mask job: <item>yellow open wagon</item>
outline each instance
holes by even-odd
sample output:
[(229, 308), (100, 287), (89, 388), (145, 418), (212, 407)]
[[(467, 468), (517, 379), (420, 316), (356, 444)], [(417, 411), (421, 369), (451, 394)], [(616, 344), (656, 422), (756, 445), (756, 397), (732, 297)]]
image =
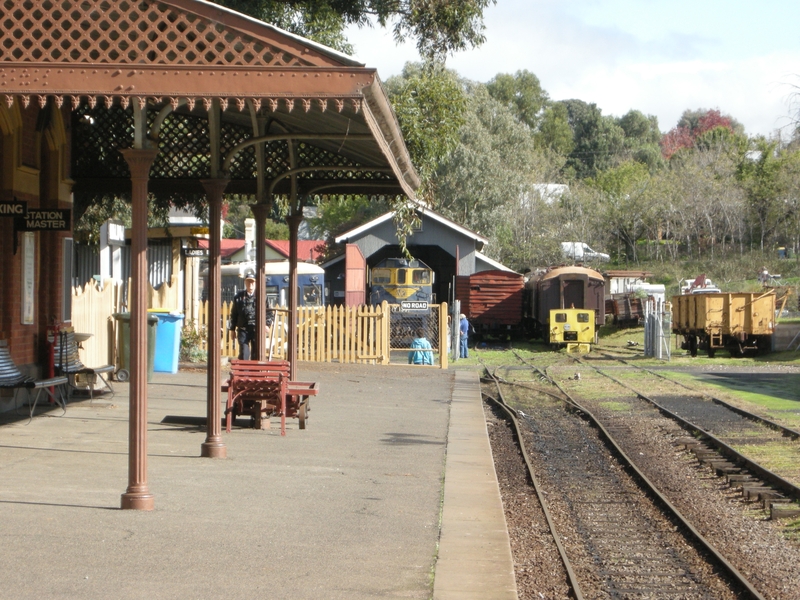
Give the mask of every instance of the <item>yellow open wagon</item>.
[(776, 293), (771, 290), (767, 292), (755, 293), (701, 293), (672, 296), (672, 332), (684, 337), (682, 348), (690, 351), (692, 356), (696, 356), (698, 348), (706, 350), (709, 357), (713, 357), (717, 349), (727, 348), (733, 356), (741, 356), (748, 352), (764, 352), (770, 350), (775, 326)]

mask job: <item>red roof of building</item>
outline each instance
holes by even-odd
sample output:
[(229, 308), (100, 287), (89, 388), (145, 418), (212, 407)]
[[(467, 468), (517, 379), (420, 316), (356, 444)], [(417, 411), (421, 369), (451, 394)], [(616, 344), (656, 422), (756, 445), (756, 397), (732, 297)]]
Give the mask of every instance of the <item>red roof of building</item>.
[[(325, 242), (321, 240), (298, 240), (298, 259), (304, 262), (310, 260), (317, 262), (322, 257), (325, 251)], [(221, 239), (221, 258), (226, 258), (244, 248), (245, 240), (241, 239)], [(289, 240), (265, 240), (267, 245), (288, 259), (290, 250), (289, 247)], [(198, 246), (201, 248), (209, 248), (209, 241), (206, 239), (198, 239)]]
[[(226, 258), (237, 252), (244, 248), (245, 240), (241, 239), (220, 239), (221, 245), (220, 258)], [(209, 239), (198, 239), (198, 248), (209, 248)]]
[[(325, 251), (325, 242), (321, 240), (298, 240), (298, 260), (303, 261), (311, 260), (317, 262), (323, 255)], [(267, 245), (288, 258), (290, 253), (289, 240), (266, 240)]]

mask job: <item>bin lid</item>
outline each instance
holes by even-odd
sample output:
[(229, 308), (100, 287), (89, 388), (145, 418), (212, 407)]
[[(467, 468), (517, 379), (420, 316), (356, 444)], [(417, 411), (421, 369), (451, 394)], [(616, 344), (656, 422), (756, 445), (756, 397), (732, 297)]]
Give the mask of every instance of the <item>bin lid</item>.
[[(118, 320), (123, 321), (130, 321), (131, 316), (131, 312), (125, 312), (121, 313), (113, 313), (113, 317)], [(148, 314), (148, 324), (158, 323), (159, 317), (153, 314)]]

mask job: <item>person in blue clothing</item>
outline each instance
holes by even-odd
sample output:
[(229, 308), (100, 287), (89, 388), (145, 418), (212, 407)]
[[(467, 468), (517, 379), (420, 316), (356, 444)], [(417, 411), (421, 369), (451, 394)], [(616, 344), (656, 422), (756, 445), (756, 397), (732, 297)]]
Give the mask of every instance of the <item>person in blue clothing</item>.
[(409, 352), (408, 363), (418, 365), (433, 365), (433, 356), (432, 347), (429, 341), (425, 338), (425, 334), (423, 328), (418, 328), (416, 331), (416, 336), (411, 345), (412, 350)]
[(463, 312), (460, 316), (460, 323), (459, 327), (460, 333), (460, 358), (468, 358), (468, 336), (470, 324)]

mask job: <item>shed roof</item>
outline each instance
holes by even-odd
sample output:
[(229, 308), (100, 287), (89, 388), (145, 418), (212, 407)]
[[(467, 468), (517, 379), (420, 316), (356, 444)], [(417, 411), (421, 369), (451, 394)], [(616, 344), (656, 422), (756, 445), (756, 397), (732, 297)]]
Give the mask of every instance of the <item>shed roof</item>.
[[(482, 244), (486, 244), (488, 239), (460, 225), (436, 212), (431, 209), (420, 206), (417, 210), (418, 215), (430, 218), (446, 227), (455, 231)], [(360, 236), (371, 229), (380, 225), (393, 218), (394, 212), (390, 211), (356, 228), (342, 234), (335, 238), (335, 243), (342, 243)]]

